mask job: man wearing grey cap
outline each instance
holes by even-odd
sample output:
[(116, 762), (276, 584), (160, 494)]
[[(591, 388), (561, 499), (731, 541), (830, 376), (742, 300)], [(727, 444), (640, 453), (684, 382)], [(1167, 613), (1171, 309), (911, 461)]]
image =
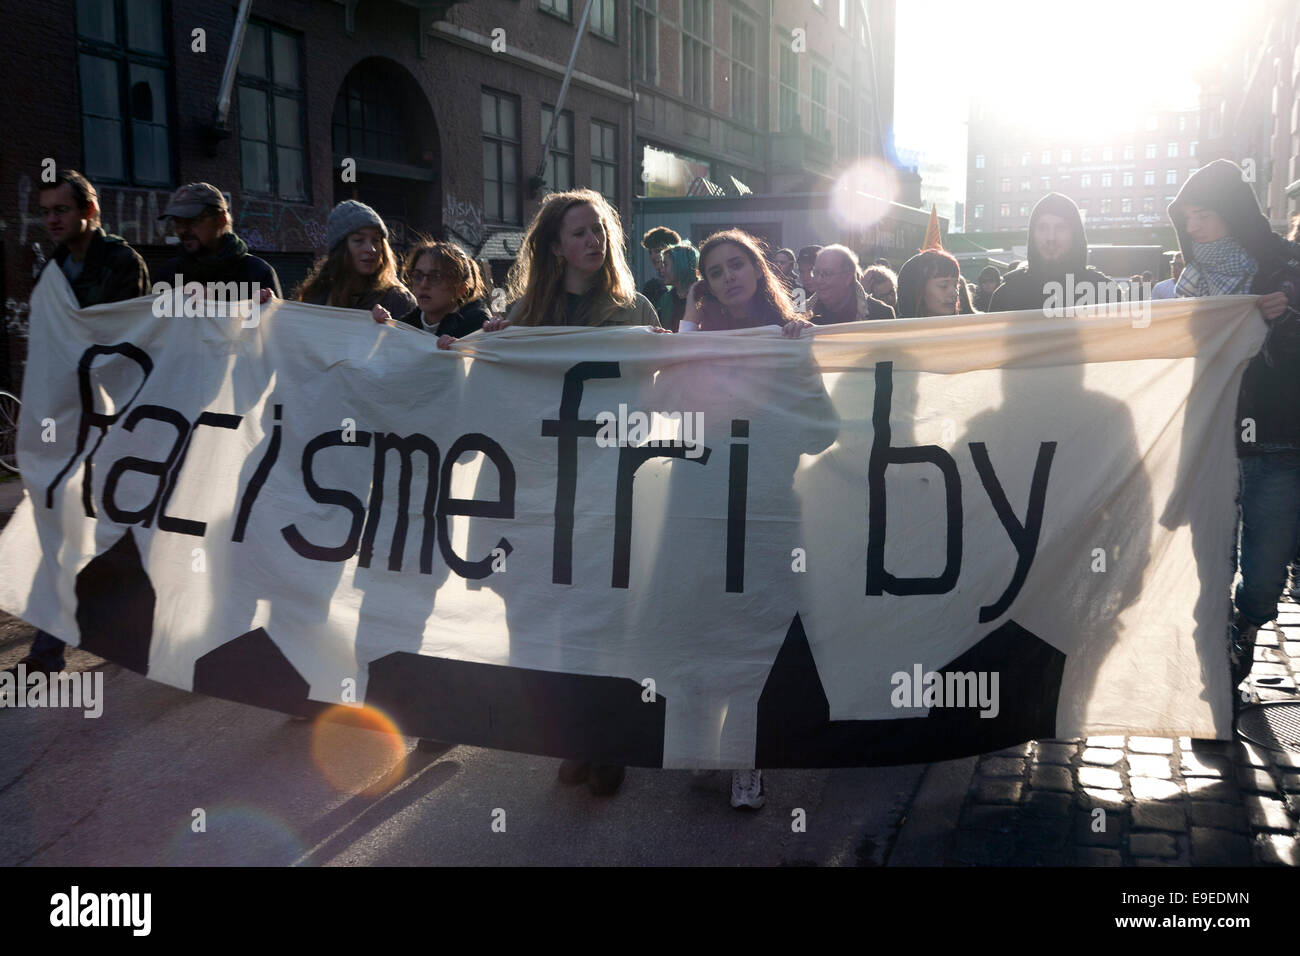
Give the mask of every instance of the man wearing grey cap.
[(168, 220), (183, 249), (179, 255), (168, 261), (156, 278), (167, 285), (196, 281), (202, 283), (257, 283), (261, 290), (269, 290), (278, 297), (283, 297), (276, 271), (264, 260), (250, 253), (247, 244), (234, 233), (228, 204), (222, 192), (209, 183), (196, 182), (182, 186), (174, 195), (159, 219)]

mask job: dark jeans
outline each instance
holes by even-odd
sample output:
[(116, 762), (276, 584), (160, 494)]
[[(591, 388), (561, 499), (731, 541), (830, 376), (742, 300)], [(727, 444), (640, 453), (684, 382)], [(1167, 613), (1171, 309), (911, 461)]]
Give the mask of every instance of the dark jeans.
[(1287, 582), (1288, 566), (1297, 555), (1297, 544), (1300, 539), (1300, 454), (1292, 451), (1241, 457), (1241, 521), (1239, 545), (1239, 562), (1241, 577), (1236, 590), (1235, 603), (1238, 612), (1248, 624), (1263, 625), (1275, 618), (1279, 599)]

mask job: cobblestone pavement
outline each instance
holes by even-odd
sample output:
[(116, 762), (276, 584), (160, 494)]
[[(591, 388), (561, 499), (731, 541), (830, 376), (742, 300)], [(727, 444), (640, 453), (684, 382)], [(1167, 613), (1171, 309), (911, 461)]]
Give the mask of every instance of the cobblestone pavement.
[[(957, 865), (1201, 866), (1300, 865), (1300, 753), (1269, 750), (1245, 743), (1127, 736), (1103, 736), (1077, 740), (1034, 741), (966, 761), (943, 765), (951, 786), (969, 780), (958, 810), (954, 799), (947, 814), (955, 825), (944, 840), (938, 837), (940, 813), (934, 812), (927, 855), (906, 846), (899, 862)], [(1296, 699), (1296, 683), (1300, 676), (1300, 606), (1283, 603), (1277, 624), (1259, 632), (1251, 681), (1260, 700)]]

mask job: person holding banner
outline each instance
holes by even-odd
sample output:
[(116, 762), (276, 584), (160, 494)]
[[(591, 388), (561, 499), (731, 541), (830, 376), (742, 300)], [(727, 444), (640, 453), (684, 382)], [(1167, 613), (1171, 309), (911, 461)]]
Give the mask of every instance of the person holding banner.
[(490, 316), (486, 301), (488, 294), (477, 265), (453, 242), (422, 242), (409, 252), (404, 279), (416, 295), (417, 307), (401, 316), (400, 321), (438, 336), (438, 348), (447, 349), (455, 340), (480, 329)]
[(1259, 295), (1258, 308), (1271, 327), (1262, 349), (1252, 359), (1243, 376), (1237, 405), (1237, 447), (1240, 463), (1239, 581), (1234, 596), (1235, 613), (1230, 628), (1231, 679), (1235, 690), (1252, 669), (1257, 629), (1274, 619), (1300, 532), (1300, 351), (1300, 245), (1274, 234), (1239, 166), (1224, 158), (1203, 166), (1188, 179), (1168, 209), (1186, 265), (1175, 286), (1176, 296)]
[[(645, 326), (664, 333), (652, 304), (638, 291), (624, 255), (624, 236), (618, 215), (602, 195), (588, 188), (549, 194), (529, 226), (508, 279), (508, 292), (513, 301), (504, 318), (490, 317), (482, 327), (487, 334), (512, 326), (579, 326), (596, 327)], [(625, 767), (567, 758), (559, 767), (558, 780), (568, 786), (587, 782), (594, 795), (607, 796), (617, 792), (625, 776)]]
[(956, 259), (946, 252), (930, 249), (911, 257), (902, 267), (898, 275), (898, 296), (897, 317), (907, 318), (958, 314), (961, 281), (959, 265)]
[(417, 300), (398, 278), (396, 256), (388, 242), (389, 232), (381, 217), (369, 206), (353, 199), (337, 204), (328, 217), (326, 231), (327, 254), (317, 260), (309, 274), (297, 290), (297, 300), (312, 304), (361, 309), (371, 312), (376, 321), (386, 321), (394, 315), (405, 316), (418, 306)]

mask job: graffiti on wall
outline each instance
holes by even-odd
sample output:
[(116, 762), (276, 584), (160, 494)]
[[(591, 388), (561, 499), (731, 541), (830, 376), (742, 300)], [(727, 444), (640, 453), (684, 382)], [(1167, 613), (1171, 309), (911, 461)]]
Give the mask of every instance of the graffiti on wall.
[(483, 216), (482, 207), (470, 201), (461, 201), (453, 194), (449, 192), (444, 197), (443, 219), (444, 227), (459, 234), (464, 239), (477, 246), (483, 242)]
[(325, 247), (326, 224), (315, 207), (296, 203), (245, 197), (236, 217), (235, 230), (253, 250), (314, 251)]

